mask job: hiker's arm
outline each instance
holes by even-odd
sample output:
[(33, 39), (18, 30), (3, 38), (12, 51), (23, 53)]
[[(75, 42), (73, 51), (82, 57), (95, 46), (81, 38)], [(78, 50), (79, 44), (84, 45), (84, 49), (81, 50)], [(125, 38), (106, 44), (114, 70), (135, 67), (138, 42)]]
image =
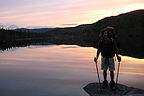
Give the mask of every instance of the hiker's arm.
[(118, 61), (119, 63), (121, 60), (121, 56), (120, 58), (119, 54), (116, 54)]
[(98, 59), (100, 52), (100, 50), (98, 48), (96, 58)]
[(99, 48), (97, 51), (97, 54), (95, 58), (94, 56), (94, 61), (97, 62), (100, 52)]
[(121, 61), (121, 57), (119, 55), (119, 50), (117, 46), (116, 41), (114, 41), (115, 49), (115, 51), (117, 58), (119, 62)]
[(101, 45), (99, 40), (98, 47), (96, 57), (94, 59), (95, 63), (98, 59), (99, 55), (101, 51), (100, 52), (101, 48)]

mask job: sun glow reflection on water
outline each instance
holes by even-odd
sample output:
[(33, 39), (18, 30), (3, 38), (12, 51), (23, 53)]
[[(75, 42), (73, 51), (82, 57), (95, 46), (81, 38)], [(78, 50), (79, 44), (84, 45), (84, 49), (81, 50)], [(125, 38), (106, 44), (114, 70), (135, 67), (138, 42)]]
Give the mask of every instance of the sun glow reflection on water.
[[(0, 74), (1, 80), (0, 84), (4, 87), (0, 89), (3, 91), (2, 94), (6, 94), (5, 92), (13, 90), (15, 89), (14, 93), (10, 92), (10, 94), (16, 95), (18, 88), (22, 93), (26, 92), (28, 94), (24, 95), (20, 95), (23, 96), (34, 94), (36, 96), (40, 96), (42, 92), (43, 94), (41, 95), (44, 95), (59, 96), (59, 94), (63, 95), (76, 96), (87, 96), (87, 94), (83, 91), (82, 87), (83, 87), (87, 84), (93, 82), (97, 82), (97, 79), (95, 67), (95, 63), (93, 62), (93, 58), (95, 57), (97, 49), (96, 49), (92, 47), (82, 47), (75, 45), (56, 45), (42, 46), (30, 45), (32, 46), (18, 48), (17, 50), (11, 51), (11, 50), (0, 53)], [(120, 69), (119, 82), (120, 83), (135, 87), (142, 88), (144, 89), (143, 85), (144, 75), (144, 59), (140, 59), (124, 56), (122, 56), (122, 61), (120, 65)], [(98, 60), (98, 65), (100, 73), (101, 81), (103, 80), (102, 73), (100, 69), (100, 63), (101, 55)], [(16, 88), (11, 88), (14, 84), (18, 84)], [(117, 65), (118, 63), (116, 61), (116, 70), (115, 75), (117, 71)], [(30, 90), (36, 91), (35, 92), (35, 94), (30, 92)], [(110, 78), (108, 75), (108, 80), (110, 80)], [(11, 87), (6, 87), (9, 86)], [(66, 90), (68, 91), (63, 91)]]

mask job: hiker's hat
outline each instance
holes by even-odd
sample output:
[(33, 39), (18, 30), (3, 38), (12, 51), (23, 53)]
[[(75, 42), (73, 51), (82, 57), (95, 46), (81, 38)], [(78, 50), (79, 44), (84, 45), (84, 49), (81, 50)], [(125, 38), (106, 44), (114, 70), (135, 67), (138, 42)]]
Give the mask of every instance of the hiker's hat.
[(108, 26), (107, 28), (106, 26), (106, 30), (114, 30), (114, 27), (112, 27)]
[(107, 30), (109, 32), (109, 36), (112, 37), (117, 37), (116, 32), (114, 27), (109, 26), (104, 29)]

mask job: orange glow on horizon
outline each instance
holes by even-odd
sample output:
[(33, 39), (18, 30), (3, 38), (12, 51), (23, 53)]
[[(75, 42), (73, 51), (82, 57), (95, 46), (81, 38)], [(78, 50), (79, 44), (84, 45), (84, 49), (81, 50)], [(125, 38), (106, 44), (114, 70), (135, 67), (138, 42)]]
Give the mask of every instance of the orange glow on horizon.
[[(35, 2), (32, 0), (29, 3), (22, 0), (20, 1), (22, 2), (16, 2), (18, 0), (15, 0), (16, 4), (18, 5), (11, 4), (6, 0), (5, 6), (3, 5), (1, 8), (0, 13), (1, 11), (0, 19), (1, 23), (6, 24), (12, 24), (17, 25), (21, 27), (32, 26), (45, 26), (60, 27), (76, 26), (82, 24), (88, 24), (97, 22), (99, 20), (104, 18), (108, 16), (115, 16), (120, 14), (123, 13), (139, 9), (144, 9), (144, 3), (143, 1), (129, 0), (115, 0), (117, 1), (112, 0), (106, 1), (108, 0), (95, 1), (97, 0), (91, 0), (91, 2), (89, 2), (89, 0), (73, 0), (58, 2), (60, 1), (56, 0), (49, 2), (48, 1), (42, 2), (35, 0)], [(20, 6), (23, 4), (25, 6)], [(76, 24), (74, 25), (69, 25), (71, 24)]]

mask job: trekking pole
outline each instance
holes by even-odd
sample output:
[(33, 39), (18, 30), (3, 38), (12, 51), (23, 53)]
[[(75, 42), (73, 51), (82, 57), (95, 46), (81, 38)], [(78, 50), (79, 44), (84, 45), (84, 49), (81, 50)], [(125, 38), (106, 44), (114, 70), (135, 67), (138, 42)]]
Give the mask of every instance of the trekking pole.
[(117, 90), (117, 85), (119, 72), (120, 62), (118, 62), (118, 67), (117, 72), (116, 83), (116, 88)]
[(97, 74), (99, 82), (100, 88), (101, 90), (101, 84), (99, 74), (97, 63), (97, 61), (95, 62), (96, 66)]

